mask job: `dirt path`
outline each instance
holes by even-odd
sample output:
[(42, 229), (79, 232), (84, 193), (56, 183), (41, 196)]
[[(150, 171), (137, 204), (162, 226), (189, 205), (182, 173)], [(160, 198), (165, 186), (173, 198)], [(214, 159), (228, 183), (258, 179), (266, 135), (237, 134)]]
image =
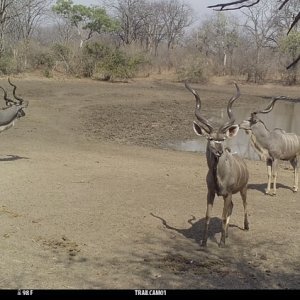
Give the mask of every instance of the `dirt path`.
[[(216, 198), (210, 230), (210, 238), (206, 249), (200, 248), (206, 203), (206, 189), (205, 178), (207, 169), (204, 154), (178, 152), (161, 148), (167, 140), (180, 139), (194, 137), (191, 128), (194, 111), (190, 107), (191, 98), (180, 84), (151, 81), (113, 84), (81, 80), (43, 80), (26, 78), (21, 80), (15, 79), (20, 93), (30, 101), (26, 117), (18, 121), (15, 127), (1, 134), (1, 150), (0, 154), (1, 174), (0, 234), (2, 258), (0, 264), (0, 288), (63, 289), (91, 289), (178, 288), (182, 289), (223, 288), (230, 289), (239, 288), (300, 288), (299, 194), (293, 194), (290, 189), (293, 179), (292, 170), (281, 167), (279, 174), (279, 188), (277, 197), (266, 197), (263, 192), (266, 185), (266, 168), (263, 162), (248, 161), (251, 176), (249, 190), (250, 232), (241, 231), (243, 220), (243, 207), (238, 195), (233, 198), (235, 203), (226, 249), (220, 249), (217, 244), (220, 236), (223, 199)], [(203, 86), (203, 102), (212, 101), (209, 107), (217, 111), (232, 94), (232, 86)], [(254, 88), (250, 86), (243, 86), (244, 97), (239, 104), (245, 106), (260, 105), (259, 95), (268, 95), (277, 92), (273, 87)], [(293, 96), (299, 95), (299, 89), (278, 88), (278, 93)], [(0, 84), (7, 87), (7, 82), (3, 79)]]

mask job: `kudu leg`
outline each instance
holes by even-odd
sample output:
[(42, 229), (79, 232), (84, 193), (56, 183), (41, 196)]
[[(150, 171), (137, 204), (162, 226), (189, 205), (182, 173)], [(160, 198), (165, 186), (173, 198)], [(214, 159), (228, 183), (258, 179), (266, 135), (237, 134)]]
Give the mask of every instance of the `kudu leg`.
[(212, 210), (215, 196), (215, 193), (213, 192), (208, 191), (207, 198), (207, 204), (206, 217), (206, 221), (205, 225), (203, 238), (202, 241), (202, 246), (206, 246), (208, 237), (208, 229), (210, 221), (211, 215)]
[(265, 193), (267, 194), (271, 194), (271, 187), (272, 171), (272, 162), (269, 158), (267, 161), (267, 167), (268, 179), (267, 188)]
[(228, 228), (230, 217), (232, 210), (233, 206), (232, 199), (232, 194), (228, 194), (228, 195), (223, 197), (224, 199), (224, 204), (222, 218), (222, 230), (221, 237), (219, 245), (221, 247), (225, 246), (225, 241), (226, 237), (228, 234)]
[(293, 191), (296, 192), (298, 191), (298, 178), (299, 166), (299, 162), (298, 164), (299, 160), (298, 157), (294, 157), (296, 158), (293, 158), (290, 162), (294, 170), (294, 182)]
[(272, 170), (273, 186), (273, 194), (271, 195), (276, 195), (276, 188), (277, 182), (278, 166), (278, 160), (274, 160), (272, 166)]
[(225, 236), (227, 239), (228, 235), (228, 227), (230, 218), (233, 210), (233, 205), (234, 207), (232, 200), (231, 203), (229, 207), (227, 216), (226, 221), (226, 225)]
[(247, 185), (240, 193), (242, 198), (244, 210), (244, 230), (249, 230), (248, 214), (247, 211)]

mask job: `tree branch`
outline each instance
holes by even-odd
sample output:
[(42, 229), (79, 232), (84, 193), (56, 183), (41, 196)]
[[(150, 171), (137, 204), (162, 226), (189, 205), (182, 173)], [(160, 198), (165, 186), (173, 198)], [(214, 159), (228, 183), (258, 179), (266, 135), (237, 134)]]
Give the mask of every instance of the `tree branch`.
[(299, 55), (291, 64), (286, 67), (287, 70), (295, 66), (300, 60), (300, 53)]
[(285, 5), (285, 4), (289, 2), (289, 0), (284, 0), (284, 1), (280, 6), (278, 9), (281, 10)]
[[(250, 7), (255, 5), (259, 3), (261, 1), (259, 0), (255, 0), (255, 2), (251, 3), (247, 3), (249, 0), (237, 0), (239, 1), (234, 1), (221, 4), (219, 4), (208, 6), (208, 8), (215, 8), (215, 10), (220, 11), (232, 10), (236, 10), (240, 9), (244, 7)], [(239, 5), (237, 4), (241, 4), (240, 6), (235, 7), (231, 7), (229, 6)], [(244, 4), (242, 3), (246, 3), (246, 4)]]
[(293, 22), (290, 27), (287, 33), (288, 35), (289, 33), (296, 24), (300, 19), (300, 12), (299, 12), (296, 17), (295, 17)]

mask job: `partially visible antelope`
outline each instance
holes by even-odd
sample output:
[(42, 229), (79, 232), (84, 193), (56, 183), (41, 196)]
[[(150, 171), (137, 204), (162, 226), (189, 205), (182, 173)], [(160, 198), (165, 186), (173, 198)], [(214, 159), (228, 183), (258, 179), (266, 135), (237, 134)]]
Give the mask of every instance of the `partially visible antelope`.
[[(290, 162), (294, 170), (294, 182), (293, 191), (298, 192), (298, 175), (299, 167), (300, 145), (300, 137), (293, 133), (287, 133), (282, 129), (276, 128), (270, 132), (262, 120), (258, 118), (257, 113), (265, 114), (271, 112), (277, 100), (283, 100), (286, 98), (282, 96), (272, 99), (268, 106), (263, 110), (252, 112), (249, 118), (245, 120), (240, 124), (240, 128), (245, 130), (250, 136), (252, 146), (258, 153), (262, 160), (266, 160), (268, 177), (267, 189), (266, 189), (265, 193), (271, 195), (276, 195), (276, 186), (279, 160), (291, 161)], [(272, 178), (273, 180), (273, 192), (271, 192), (271, 188)]]
[(197, 135), (206, 137), (207, 141), (206, 154), (208, 169), (206, 180), (208, 189), (207, 198), (206, 223), (204, 231), (204, 236), (201, 244), (206, 247), (208, 235), (208, 229), (215, 195), (223, 196), (224, 202), (222, 217), (222, 231), (219, 246), (224, 246), (226, 237), (228, 236), (228, 225), (233, 208), (232, 195), (236, 193), (240, 192), (243, 201), (244, 211), (244, 229), (248, 231), (249, 225), (247, 211), (247, 187), (249, 175), (245, 162), (237, 155), (231, 153), (230, 149), (224, 145), (225, 139), (234, 137), (238, 132), (239, 126), (235, 124), (235, 119), (231, 109), (234, 102), (240, 95), (240, 91), (238, 86), (235, 82), (237, 93), (229, 101), (227, 107), (228, 121), (219, 126), (214, 125), (201, 115), (201, 102), (200, 97), (197, 92), (185, 83), (186, 88), (194, 95), (196, 102), (195, 114), (200, 124), (193, 122), (193, 129)]
[(9, 84), (14, 87), (13, 88), (13, 95), (15, 99), (13, 100), (9, 98), (8, 98), (6, 90), (2, 87), (0, 86), (4, 93), (4, 99), (6, 103), (6, 107), (2, 109), (0, 109), (0, 132), (1, 132), (10, 128), (14, 126), (15, 120), (16, 120), (26, 115), (23, 109), (27, 107), (29, 102), (16, 95), (16, 85), (15, 85), (8, 79)]

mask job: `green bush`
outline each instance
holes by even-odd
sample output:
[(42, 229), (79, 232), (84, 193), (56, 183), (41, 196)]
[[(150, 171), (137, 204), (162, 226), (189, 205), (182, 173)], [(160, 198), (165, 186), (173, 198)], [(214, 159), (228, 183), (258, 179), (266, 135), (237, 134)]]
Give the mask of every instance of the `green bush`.
[(7, 54), (6, 54), (0, 57), (0, 74), (7, 75), (14, 73), (16, 73), (16, 62), (13, 57)]
[(109, 47), (96, 42), (92, 43), (87, 43), (83, 50), (82, 60), (83, 66), (83, 75), (87, 77), (91, 77), (93, 76), (95, 72), (97, 67), (97, 63), (101, 60), (102, 60), (109, 55), (110, 51), (111, 51)]
[(52, 50), (56, 59), (60, 59), (69, 60), (70, 55), (71, 51), (70, 48), (64, 45), (60, 44), (57, 43), (52, 46)]
[(55, 64), (55, 60), (52, 53), (48, 52), (39, 52), (41, 53), (37, 53), (35, 57), (35, 66), (38, 67), (44, 67), (50, 69), (48, 68), (53, 68)]
[(187, 58), (183, 61), (182, 65), (178, 67), (176, 71), (178, 78), (178, 80), (183, 81), (187, 80), (191, 82), (207, 82), (209, 78), (209, 75), (207, 71), (207, 67), (202, 59), (198, 57), (191, 56)]
[(133, 77), (138, 67), (138, 65), (142, 63), (142, 58), (138, 57), (130, 57), (120, 50), (116, 49), (115, 51), (111, 51), (104, 59), (98, 62), (96, 71), (101, 73), (113, 80), (116, 79), (127, 79)]
[(31, 64), (34, 69), (42, 69), (46, 77), (52, 77), (52, 71), (55, 65), (55, 60), (54, 55), (52, 51), (42, 50), (34, 52), (33, 52), (30, 57)]
[(53, 53), (54, 59), (56, 62), (60, 62), (63, 63), (64, 67), (66, 73), (74, 73), (74, 68), (72, 58), (72, 52), (71, 50), (68, 46), (61, 44), (56, 43), (58, 44), (54, 44), (51, 49)]
[(139, 66), (141, 64), (144, 62), (144, 58), (140, 55), (131, 56), (122, 51), (118, 49), (113, 48), (97, 43), (90, 43), (92, 44), (87, 44), (83, 51), (83, 68), (84, 76), (98, 78), (104, 80), (127, 79), (133, 77)]

